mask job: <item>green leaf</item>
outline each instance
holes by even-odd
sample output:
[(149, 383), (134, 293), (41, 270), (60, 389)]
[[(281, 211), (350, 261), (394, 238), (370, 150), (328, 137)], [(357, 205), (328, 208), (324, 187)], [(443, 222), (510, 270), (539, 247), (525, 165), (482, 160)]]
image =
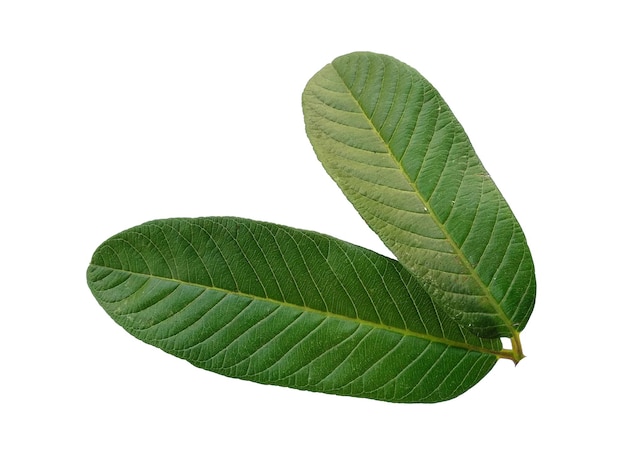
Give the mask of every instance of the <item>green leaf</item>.
[(434, 402), (450, 399), (466, 391), (486, 375), (499, 357), (511, 357), (498, 340), (480, 339), (444, 315), (440, 315), (414, 277), (394, 260), (325, 235), (245, 219), (217, 218), (173, 219), (149, 222), (111, 237), (96, 250), (87, 272), (88, 284), (97, 300), (113, 319), (134, 336), (202, 368), (228, 376), (313, 391), (399, 402)]
[(439, 306), (458, 322), (483, 337), (513, 337), (514, 344), (528, 320), (534, 305), (535, 293), (534, 267), (524, 234), (508, 205), (479, 160), (465, 132), (437, 91), (415, 70), (391, 57), (364, 52), (350, 54), (338, 58), (318, 72), (308, 83), (303, 94), (303, 107), (307, 134), (320, 161), (361, 215), (405, 267), (414, 273)]

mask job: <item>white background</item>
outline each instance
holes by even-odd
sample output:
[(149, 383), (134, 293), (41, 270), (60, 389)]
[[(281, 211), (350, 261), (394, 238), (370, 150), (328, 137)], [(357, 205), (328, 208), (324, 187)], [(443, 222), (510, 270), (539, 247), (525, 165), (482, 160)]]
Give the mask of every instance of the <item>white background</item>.
[[(468, 468), (624, 468), (624, 262), (622, 231), (626, 94), (624, 14), (619, 2), (350, 1), (278, 2), (128, 1), (4, 1), (0, 7), (1, 308), (0, 467), (5, 469), (162, 468)], [(321, 168), (305, 135), (299, 99), (309, 77), (337, 56), (357, 50), (387, 53), (415, 67), (436, 86), (464, 126), (482, 160), (514, 210), (527, 235), (537, 267), (538, 295), (535, 312), (522, 336), (526, 357), (517, 367), (504, 360), (475, 388), (453, 401), (432, 405), (401, 405), (298, 391), (225, 378), (199, 369), (136, 340), (116, 325), (91, 297), (84, 276), (93, 250), (110, 235), (151, 219), (178, 216), (236, 215), (316, 230), (387, 253)]]

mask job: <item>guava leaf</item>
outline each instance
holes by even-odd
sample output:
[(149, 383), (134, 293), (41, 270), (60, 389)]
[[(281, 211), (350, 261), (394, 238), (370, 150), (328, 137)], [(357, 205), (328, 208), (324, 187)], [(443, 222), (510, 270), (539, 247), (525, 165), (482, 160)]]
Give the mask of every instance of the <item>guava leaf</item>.
[(313, 391), (398, 402), (435, 402), (450, 399), (469, 389), (487, 374), (499, 357), (506, 357), (499, 340), (480, 339), (438, 311), (412, 274), (394, 260), (325, 235), (247, 219), (215, 218), (156, 220), (125, 231), (107, 240), (95, 252), (87, 273), (88, 284), (95, 298), (114, 320), (135, 337), (202, 368), (231, 377)]
[(416, 70), (389, 56), (365, 52), (358, 52), (339, 57), (312, 77), (303, 92), (303, 107), (307, 134), (320, 161), (364, 219), (403, 265), (414, 274), (440, 308), (461, 324), (482, 337), (514, 337), (525, 327), (534, 305), (536, 287), (533, 261), (522, 229), (500, 192), (479, 160), (465, 132), (437, 91)]

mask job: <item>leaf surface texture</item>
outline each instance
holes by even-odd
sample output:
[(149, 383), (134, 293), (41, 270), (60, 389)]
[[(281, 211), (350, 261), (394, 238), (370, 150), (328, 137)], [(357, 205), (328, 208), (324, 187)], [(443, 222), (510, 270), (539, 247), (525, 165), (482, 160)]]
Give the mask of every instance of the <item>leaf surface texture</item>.
[(96, 250), (87, 272), (88, 284), (97, 300), (116, 322), (137, 338), (201, 367), (227, 376), (307, 390), (397, 402), (435, 402), (453, 398), (476, 384), (493, 366), (501, 349), (500, 340), (479, 338), (437, 310), (414, 276), (396, 261), (329, 236), (246, 219), (216, 218), (172, 219), (149, 222), (111, 237)]
[(364, 219), (408, 270), (414, 273), (439, 306), (458, 322), (483, 337), (513, 336), (524, 328), (533, 309), (535, 296), (534, 265), (523, 233), (511, 210), (478, 158), (465, 132), (437, 91), (414, 69), (391, 57), (363, 52), (339, 57), (316, 74), (307, 85), (303, 94), (303, 106), (307, 133), (320, 161)]

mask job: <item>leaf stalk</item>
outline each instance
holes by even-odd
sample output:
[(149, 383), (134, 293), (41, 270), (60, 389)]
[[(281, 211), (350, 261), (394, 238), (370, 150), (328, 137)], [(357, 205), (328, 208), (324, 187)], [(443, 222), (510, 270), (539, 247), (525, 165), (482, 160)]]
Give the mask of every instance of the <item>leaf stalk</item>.
[(498, 355), (499, 358), (503, 358), (512, 360), (516, 366), (525, 356), (523, 353), (520, 335), (518, 331), (514, 331), (511, 339), (512, 349), (502, 349)]

